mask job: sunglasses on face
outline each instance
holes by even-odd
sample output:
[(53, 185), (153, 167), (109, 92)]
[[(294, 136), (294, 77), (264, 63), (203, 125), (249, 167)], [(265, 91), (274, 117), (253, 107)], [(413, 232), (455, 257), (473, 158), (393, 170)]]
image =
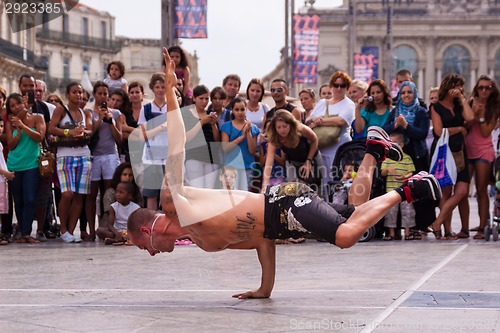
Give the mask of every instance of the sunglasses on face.
[(281, 93), (283, 90), (283, 88), (279, 87), (277, 88), (272, 88), (270, 89), (271, 93), (275, 93), (276, 92)]
[(345, 84), (340, 84), (334, 83), (333, 82), (332, 87), (338, 89), (338, 88), (342, 88), (343, 89), (347, 87), (347, 85)]
[(478, 86), (477, 89), (479, 91), (490, 91), (492, 88), (492, 86)]
[(56, 99), (48, 99), (47, 101), (48, 103), (52, 103), (56, 102), (59, 103), (60, 101)]

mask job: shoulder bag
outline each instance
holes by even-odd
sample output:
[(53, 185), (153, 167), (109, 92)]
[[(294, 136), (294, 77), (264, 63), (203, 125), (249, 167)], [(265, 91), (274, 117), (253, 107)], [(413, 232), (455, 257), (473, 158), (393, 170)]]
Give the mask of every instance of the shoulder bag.
[(40, 144), (40, 153), (38, 161), (39, 172), (41, 176), (45, 177), (50, 176), (55, 172), (56, 168), (56, 157), (54, 153), (48, 149), (47, 141), (44, 138)]
[[(330, 146), (339, 141), (341, 131), (341, 127), (337, 126), (317, 126), (312, 129), (318, 138), (318, 148), (322, 148)], [(337, 115), (330, 116), (328, 113), (328, 99), (325, 102), (325, 118), (333, 117), (337, 117)]]
[[(65, 147), (84, 147), (88, 145), (90, 141), (90, 135), (85, 134), (81, 137), (65, 136), (59, 137), (61, 136), (52, 136), (50, 139), (50, 148)], [(67, 108), (64, 105), (63, 107), (65, 111), (65, 115), (66, 113), (70, 119), (71, 123), (70, 125), (65, 127), (64, 129), (75, 129), (78, 125), (74, 120), (71, 114)]]

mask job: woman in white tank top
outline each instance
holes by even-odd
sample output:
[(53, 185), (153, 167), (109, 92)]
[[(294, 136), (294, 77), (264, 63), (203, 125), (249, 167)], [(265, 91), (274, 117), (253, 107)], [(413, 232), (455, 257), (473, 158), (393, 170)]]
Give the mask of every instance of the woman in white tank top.
[[(61, 199), (59, 203), (58, 209), (61, 227), (61, 237), (65, 243), (80, 242), (82, 238), (73, 235), (77, 222), (83, 207), (83, 195), (88, 193), (90, 189), (91, 158), (89, 147), (85, 145), (77, 147), (59, 147), (57, 153), (57, 172), (61, 189)], [(78, 82), (71, 82), (66, 88), (66, 97), (68, 101), (68, 107), (58, 106), (56, 107), (49, 125), (49, 133), (54, 136), (62, 137), (80, 137), (92, 134), (92, 122), (90, 113), (86, 113), (79, 108), (79, 103), (83, 94), (83, 88)], [(70, 113), (71, 117), (67, 114)]]

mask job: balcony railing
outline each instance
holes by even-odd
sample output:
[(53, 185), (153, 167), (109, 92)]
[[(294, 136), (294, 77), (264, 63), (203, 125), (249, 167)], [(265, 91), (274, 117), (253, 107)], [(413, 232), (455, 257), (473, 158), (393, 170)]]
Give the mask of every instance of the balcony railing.
[(44, 56), (39, 56), (35, 55), (33, 51), (26, 49), (7, 40), (0, 39), (0, 54), (15, 61), (34, 68), (44, 70), (48, 69), (48, 58)]
[(86, 47), (102, 49), (107, 50), (113, 52), (119, 52), (122, 45), (121, 41), (115, 41), (107, 39), (96, 38), (87, 36), (68, 33), (66, 33), (59, 31), (44, 30), (40, 30), (36, 35), (37, 39), (41, 39), (55, 42), (76, 45), (82, 47)]

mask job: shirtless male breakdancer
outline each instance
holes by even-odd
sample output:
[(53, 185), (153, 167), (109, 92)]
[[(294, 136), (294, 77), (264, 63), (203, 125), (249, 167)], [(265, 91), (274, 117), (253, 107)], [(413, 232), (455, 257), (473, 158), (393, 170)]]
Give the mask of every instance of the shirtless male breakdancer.
[(168, 142), (168, 154), (161, 201), (164, 214), (146, 209), (137, 210), (128, 218), (128, 234), (132, 242), (141, 249), (146, 250), (153, 256), (158, 253), (173, 251), (176, 238), (190, 237), (195, 244), (205, 251), (220, 251), (226, 249), (256, 249), (262, 270), (261, 284), (258, 289), (233, 295), (238, 298), (269, 298), (275, 283), (275, 239), (284, 239), (308, 232), (316, 234), (341, 248), (352, 247), (367, 229), (381, 219), (392, 206), (404, 200), (409, 202), (426, 198), (439, 201), (441, 194), (440, 187), (433, 176), (423, 172), (412, 177), (400, 188), (368, 201), (372, 183), (373, 171), (377, 163), (387, 157), (398, 160), (402, 158), (401, 148), (390, 140), (388, 136), (382, 129), (375, 127), (369, 128), (366, 153), (350, 190), (348, 206), (335, 206), (322, 200), (309, 187), (299, 183), (286, 183), (268, 187), (266, 193), (258, 194), (244, 191), (204, 189), (184, 186), (183, 168), (186, 137), (182, 118), (174, 91), (176, 83), (175, 66), (164, 47), (163, 54), (165, 61), (165, 91), (168, 107), (167, 120)]

